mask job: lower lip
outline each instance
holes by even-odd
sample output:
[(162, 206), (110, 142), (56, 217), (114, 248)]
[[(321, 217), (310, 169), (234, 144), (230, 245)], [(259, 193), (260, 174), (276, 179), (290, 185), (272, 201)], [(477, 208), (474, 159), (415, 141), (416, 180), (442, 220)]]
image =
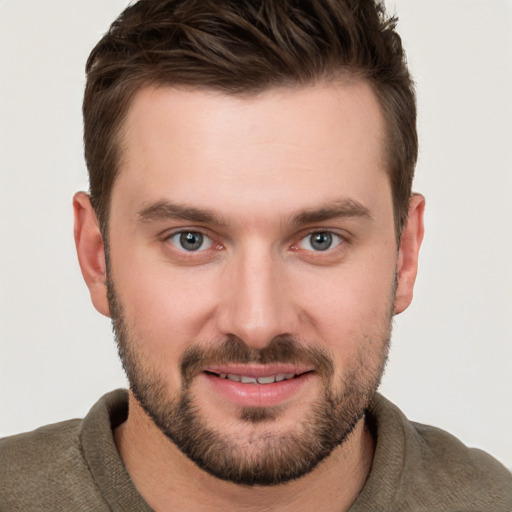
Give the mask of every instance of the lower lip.
[(301, 390), (313, 377), (312, 373), (306, 373), (292, 379), (266, 384), (249, 384), (234, 381), (203, 372), (201, 376), (207, 380), (208, 384), (215, 392), (236, 405), (242, 407), (267, 407), (280, 405), (298, 394)]

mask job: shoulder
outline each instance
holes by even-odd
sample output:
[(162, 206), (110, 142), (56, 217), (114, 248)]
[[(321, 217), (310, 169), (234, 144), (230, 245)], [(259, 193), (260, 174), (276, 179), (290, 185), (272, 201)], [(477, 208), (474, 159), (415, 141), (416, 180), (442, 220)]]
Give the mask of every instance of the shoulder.
[(33, 431), (4, 438), (0, 440), (0, 459), (2, 463), (2, 475), (3, 487), (7, 484), (14, 485), (18, 482), (20, 483), (38, 479), (38, 475), (48, 474), (48, 470), (61, 472), (67, 469), (71, 465), (76, 465), (76, 461), (80, 459), (79, 436), (81, 420), (70, 420), (63, 422), (46, 426)]
[(415, 486), (422, 490), (422, 496), (432, 495), (458, 508), (462, 503), (467, 503), (467, 510), (497, 510), (512, 511), (512, 475), (500, 462), (482, 450), (468, 447), (455, 437), (447, 432), (431, 426), (410, 422), (407, 447), (410, 453), (406, 460), (405, 471), (403, 477), (404, 485), (408, 487)]
[(45, 426), (34, 431), (0, 439), (0, 499), (2, 511), (61, 510), (101, 510), (103, 501), (98, 493), (97, 489), (82, 453), (80, 434), (82, 421), (77, 419)]
[(0, 439), (0, 456), (11, 463), (19, 465), (31, 464), (32, 461), (40, 460), (42, 454), (51, 455), (55, 455), (55, 449), (72, 446), (77, 446), (78, 442), (81, 420), (75, 419), (45, 426), (32, 431), (7, 437)]
[(370, 499), (378, 499), (388, 504), (389, 510), (442, 511), (462, 511), (510, 512), (512, 508), (512, 475), (500, 462), (481, 450), (468, 447), (451, 434), (438, 428), (409, 421), (397, 407), (379, 395), (369, 414), (369, 426), (373, 428), (376, 439), (375, 458), (367, 484)]

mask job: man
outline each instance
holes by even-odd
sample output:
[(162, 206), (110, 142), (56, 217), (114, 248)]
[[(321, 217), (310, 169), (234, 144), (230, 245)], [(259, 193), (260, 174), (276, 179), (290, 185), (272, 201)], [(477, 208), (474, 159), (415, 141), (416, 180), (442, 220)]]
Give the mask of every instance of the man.
[(414, 93), (394, 24), (374, 2), (223, 2), (151, 0), (138, 2), (124, 12), (90, 55), (84, 106), (85, 151), (90, 177), (90, 194), (75, 195), (75, 237), (81, 268), (96, 309), (112, 319), (122, 361), (130, 383), (130, 393), (118, 392), (102, 397), (84, 420), (67, 422), (3, 441), (3, 507), (7, 510), (383, 510), (509, 510), (512, 505), (512, 479), (504, 467), (483, 452), (469, 449), (445, 432), (409, 422), (397, 408), (376, 393), (387, 357), (392, 318), (410, 305), (423, 231), (424, 198), (410, 192), (417, 151)]

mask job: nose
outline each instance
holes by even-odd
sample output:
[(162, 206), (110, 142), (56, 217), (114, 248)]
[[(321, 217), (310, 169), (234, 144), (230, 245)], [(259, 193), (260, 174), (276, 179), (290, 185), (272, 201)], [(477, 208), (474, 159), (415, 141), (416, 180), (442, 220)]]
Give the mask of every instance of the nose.
[(247, 251), (235, 258), (225, 267), (222, 299), (219, 306), (218, 315), (218, 329), (225, 335), (233, 335), (243, 340), (246, 345), (255, 348), (264, 348), (275, 336), (286, 335), (295, 335), (298, 327), (299, 319), (298, 310), (294, 302), (294, 298), (287, 279), (286, 263), (267, 249), (255, 249)]

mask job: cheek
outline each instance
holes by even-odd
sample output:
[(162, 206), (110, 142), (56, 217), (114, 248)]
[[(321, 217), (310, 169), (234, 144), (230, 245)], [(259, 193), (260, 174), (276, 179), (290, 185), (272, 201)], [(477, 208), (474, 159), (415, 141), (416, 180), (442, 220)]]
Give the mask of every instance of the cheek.
[(123, 306), (125, 321), (128, 332), (128, 341), (142, 371), (149, 371), (157, 375), (173, 389), (178, 389), (181, 385), (181, 375), (178, 370), (180, 358), (190, 344), (207, 337), (204, 331), (209, 309), (205, 296), (198, 291), (189, 290), (185, 283), (175, 276), (147, 271), (133, 273), (125, 279), (118, 279), (120, 283), (118, 294)]
[(346, 390), (348, 386), (355, 386), (361, 389), (368, 389), (374, 386), (381, 372), (386, 359), (391, 331), (391, 321), (393, 278), (388, 278), (377, 283), (366, 275), (359, 278), (352, 274), (353, 280), (345, 279), (341, 282), (333, 281), (324, 295), (324, 300), (314, 300), (317, 330), (316, 335), (333, 359), (335, 371), (333, 378), (334, 390)]
[(192, 273), (174, 272), (170, 268), (168, 272), (149, 271), (140, 272), (126, 280), (123, 286), (123, 300), (126, 316), (133, 319), (138, 325), (143, 326), (149, 335), (162, 331), (167, 332), (176, 338), (189, 337), (197, 334), (203, 320), (209, 316), (211, 310), (214, 306), (213, 286), (209, 284), (211, 280), (205, 274), (201, 279)]
[(126, 324), (130, 333), (130, 339), (153, 365), (168, 366), (178, 359), (191, 342), (213, 335), (204, 331), (214, 303), (212, 276), (198, 267), (186, 269), (174, 267), (156, 256), (153, 252), (135, 249), (128, 251), (119, 244), (116, 252), (112, 254), (112, 270), (116, 291), (122, 304)]
[(349, 265), (333, 270), (309, 280), (306, 287), (309, 292), (309, 299), (304, 307), (311, 324), (315, 327), (317, 334), (332, 350), (348, 353), (355, 351), (362, 340), (382, 339), (382, 333), (389, 329), (393, 302), (394, 280), (394, 262), (391, 258), (385, 265), (381, 260), (380, 265)]

